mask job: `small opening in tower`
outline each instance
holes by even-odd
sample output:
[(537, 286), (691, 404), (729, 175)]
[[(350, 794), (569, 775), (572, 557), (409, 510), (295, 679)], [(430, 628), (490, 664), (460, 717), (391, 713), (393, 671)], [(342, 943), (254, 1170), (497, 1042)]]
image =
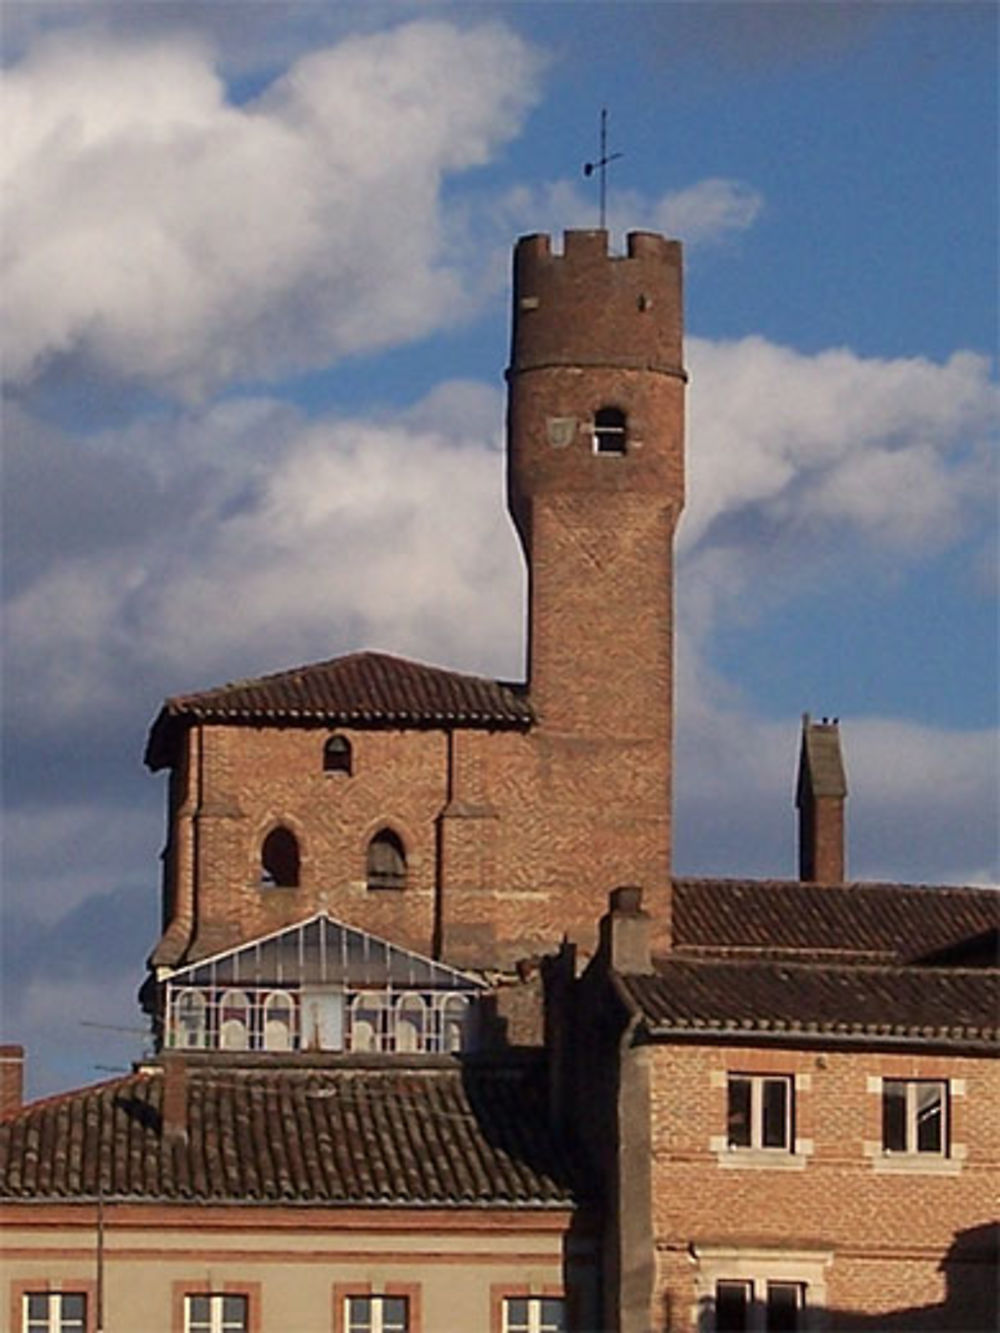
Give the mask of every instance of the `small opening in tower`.
[(402, 841), (392, 829), (384, 828), (373, 837), (368, 845), (366, 875), (369, 890), (405, 888), (406, 880), (406, 855)]
[(609, 455), (622, 455), (626, 454), (627, 438), (627, 424), (626, 415), (621, 409), (614, 407), (604, 407), (595, 412), (593, 440), (595, 453)]
[(332, 773), (342, 773), (350, 776), (352, 772), (352, 751), (350, 742), (346, 737), (335, 735), (326, 741), (323, 753), (323, 767), (325, 772)]
[(293, 833), (285, 826), (279, 826), (271, 830), (264, 840), (261, 851), (261, 885), (265, 887), (295, 888), (299, 886), (300, 861), (298, 841)]

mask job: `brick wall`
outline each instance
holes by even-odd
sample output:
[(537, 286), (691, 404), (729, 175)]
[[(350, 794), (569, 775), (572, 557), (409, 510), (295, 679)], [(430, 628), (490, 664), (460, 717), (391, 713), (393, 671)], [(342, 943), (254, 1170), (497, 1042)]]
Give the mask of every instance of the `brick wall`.
[[(1000, 1132), (995, 1111), (1000, 1102), (1000, 1071), (994, 1061), (974, 1058), (868, 1052), (771, 1051), (744, 1047), (655, 1047), (651, 1087), (653, 1135), (654, 1227), (658, 1258), (655, 1328), (691, 1329), (697, 1308), (699, 1264), (705, 1255), (744, 1254), (750, 1267), (765, 1255), (769, 1274), (779, 1275), (782, 1251), (790, 1256), (784, 1276), (797, 1281), (803, 1258), (818, 1257), (828, 1309), (866, 1316), (929, 1307), (945, 1308), (959, 1296), (950, 1257), (960, 1255), (968, 1239), (994, 1218), (1000, 1174)], [(790, 1074), (795, 1080), (795, 1132), (798, 1161), (770, 1166), (754, 1161), (740, 1167), (726, 1147), (726, 1073)], [(881, 1148), (881, 1079), (950, 1079), (951, 1162), (910, 1163), (910, 1170), (884, 1169)], [(971, 1300), (970, 1283), (987, 1280), (982, 1266), (957, 1284)], [(938, 1309), (928, 1326), (952, 1327)], [(910, 1326), (924, 1327), (915, 1313)]]

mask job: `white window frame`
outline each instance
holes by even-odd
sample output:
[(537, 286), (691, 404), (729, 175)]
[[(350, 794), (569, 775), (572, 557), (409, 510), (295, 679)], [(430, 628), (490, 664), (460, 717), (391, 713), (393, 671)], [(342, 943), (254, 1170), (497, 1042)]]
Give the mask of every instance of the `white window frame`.
[[(562, 1328), (566, 1329), (566, 1310), (565, 1299), (560, 1296), (538, 1296), (511, 1295), (503, 1297), (502, 1310), (502, 1333), (551, 1333), (557, 1326), (542, 1322), (543, 1302), (558, 1302), (562, 1312)], [(527, 1305), (527, 1325), (520, 1322), (516, 1324), (512, 1323), (510, 1317), (511, 1312), (510, 1308), (513, 1301), (524, 1301)]]
[[(949, 1156), (950, 1117), (949, 1085), (947, 1079), (895, 1078), (885, 1077), (882, 1081), (882, 1113), (884, 1117), (888, 1085), (893, 1084), (902, 1085), (905, 1090), (905, 1146), (901, 1149), (894, 1149), (887, 1146), (883, 1127), (882, 1153), (887, 1157), (901, 1157), (936, 1160), (945, 1159)], [(919, 1148), (919, 1088), (935, 1087), (940, 1089), (941, 1123), (940, 1148), (933, 1149)]]
[[(250, 1301), (248, 1296), (241, 1292), (227, 1292), (219, 1293), (195, 1292), (184, 1295), (184, 1333), (249, 1333), (250, 1325)], [(243, 1302), (243, 1317), (239, 1326), (230, 1321), (224, 1321), (223, 1315), (225, 1299), (240, 1298)], [(192, 1304), (195, 1299), (203, 1299), (209, 1301), (209, 1323), (206, 1331), (204, 1321), (192, 1322)]]
[[(71, 1291), (64, 1292), (35, 1291), (24, 1293), (22, 1301), (22, 1328), (25, 1333), (87, 1333), (88, 1323), (87, 1296), (85, 1292)], [(67, 1298), (81, 1298), (83, 1302), (82, 1322), (74, 1316), (65, 1316), (63, 1310), (63, 1300)], [(47, 1306), (44, 1325), (38, 1317), (29, 1318), (29, 1301), (45, 1299)]]
[[(388, 1293), (372, 1294), (354, 1292), (344, 1297), (344, 1333), (359, 1333), (362, 1325), (356, 1322), (352, 1313), (352, 1302), (365, 1300), (371, 1304), (371, 1320), (364, 1327), (364, 1333), (408, 1333), (410, 1326), (410, 1304), (408, 1296)], [(404, 1309), (403, 1323), (386, 1321), (386, 1302), (391, 1301), (402, 1301)]]
[[(750, 1143), (745, 1145), (732, 1144), (727, 1123), (727, 1149), (734, 1153), (759, 1153), (788, 1155), (794, 1152), (795, 1094), (795, 1081), (793, 1076), (780, 1074), (750, 1074), (732, 1070), (727, 1076), (727, 1122), (729, 1113), (729, 1098), (732, 1085), (736, 1082), (747, 1082), (750, 1086)], [(764, 1090), (767, 1083), (779, 1083), (785, 1087), (785, 1109), (784, 1142), (780, 1145), (765, 1145), (763, 1141), (764, 1135)]]

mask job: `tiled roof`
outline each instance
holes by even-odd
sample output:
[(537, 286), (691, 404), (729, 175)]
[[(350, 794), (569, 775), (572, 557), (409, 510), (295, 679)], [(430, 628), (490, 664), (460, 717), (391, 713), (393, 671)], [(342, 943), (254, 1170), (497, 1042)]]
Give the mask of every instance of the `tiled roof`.
[(674, 880), (672, 919), (674, 948), (688, 954), (797, 956), (816, 960), (900, 962), (919, 958), (995, 927), (1000, 920), (1000, 892), (985, 889), (869, 883), (823, 885), (793, 881), (680, 879)]
[(0, 1198), (71, 1199), (96, 1197), (99, 1177), (105, 1197), (140, 1201), (273, 1202), (326, 1205), (547, 1207), (572, 1206), (577, 1175), (565, 1144), (549, 1130), (541, 1066), (534, 1063), (392, 1068), (382, 1067), (189, 1067), (187, 1077), (187, 1138), (172, 1138), (162, 1130), (164, 1076), (158, 1068), (29, 1105), (0, 1123)]
[(619, 976), (618, 982), (627, 997), (641, 1011), (650, 1032), (778, 1038), (787, 1037), (918, 1043), (963, 1047), (995, 1046), (1000, 1036), (1000, 970), (849, 966), (731, 961), (670, 960), (660, 963), (655, 974)]
[(527, 727), (534, 718), (523, 686), (464, 674), (376, 652), (362, 652), (204, 691), (168, 699), (152, 727), (145, 761), (155, 770), (170, 762), (173, 736), (179, 724), (196, 720), (256, 724), (268, 722), (354, 726), (450, 726), (500, 728)]

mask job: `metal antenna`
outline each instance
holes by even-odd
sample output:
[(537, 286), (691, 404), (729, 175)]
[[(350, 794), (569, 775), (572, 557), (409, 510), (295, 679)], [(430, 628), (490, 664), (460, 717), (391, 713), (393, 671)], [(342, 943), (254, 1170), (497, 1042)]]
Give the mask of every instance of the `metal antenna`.
[(622, 157), (622, 152), (607, 154), (607, 109), (602, 107), (600, 119), (600, 156), (595, 162), (586, 162), (583, 167), (583, 173), (585, 177), (590, 178), (596, 170), (599, 174), (599, 182), (600, 188), (599, 195), (600, 203), (599, 208), (600, 228), (604, 230), (606, 223), (606, 169), (609, 163)]

